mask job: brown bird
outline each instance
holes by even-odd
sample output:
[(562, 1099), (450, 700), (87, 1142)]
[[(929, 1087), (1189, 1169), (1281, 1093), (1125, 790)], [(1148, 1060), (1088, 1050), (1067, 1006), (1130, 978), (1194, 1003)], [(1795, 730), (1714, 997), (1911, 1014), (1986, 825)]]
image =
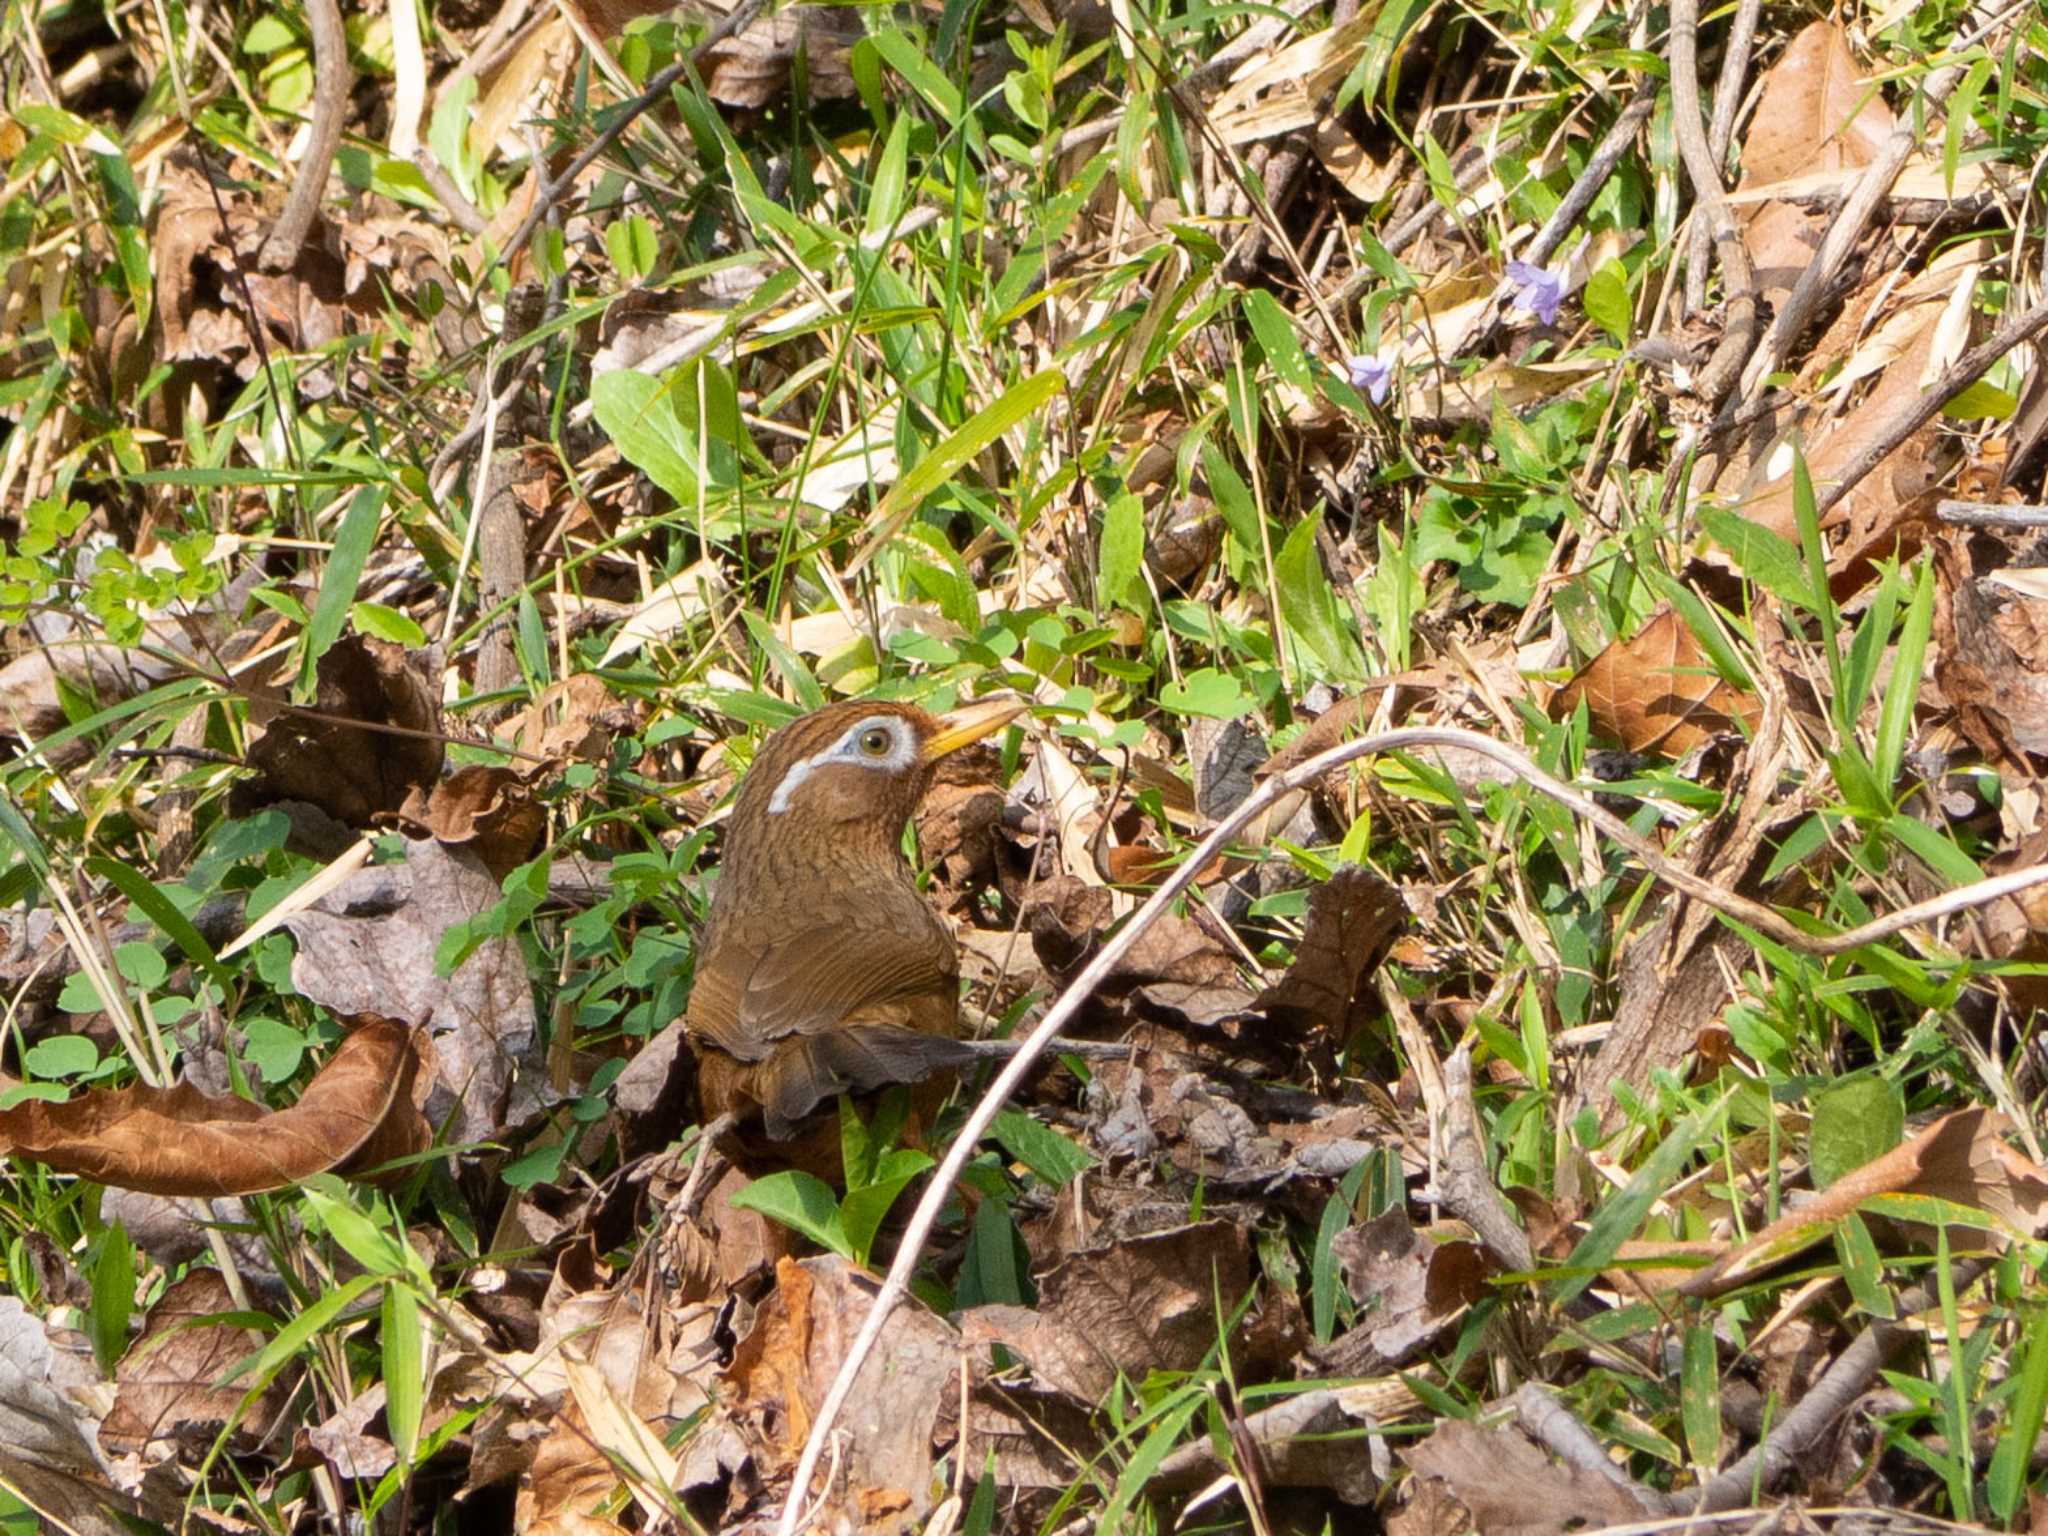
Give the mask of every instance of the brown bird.
[[(728, 1114), (747, 1124), (756, 1114), (771, 1141), (788, 1142), (805, 1119), (840, 1092), (872, 1093), (893, 1084), (919, 1083), (959, 1066), (958, 951), (952, 931), (919, 894), (902, 851), (902, 831), (930, 785), (938, 759), (999, 729), (1023, 711), (1019, 701), (991, 701), (940, 719), (909, 705), (856, 700), (833, 704), (782, 727), (765, 742), (742, 783), (727, 830), (726, 851), (704, 931), (683, 1025), (697, 1056), (701, 1108), (707, 1122)], [(815, 1136), (823, 1159), (784, 1149), (786, 1162), (837, 1164), (837, 1129), (824, 1125)], [(924, 1115), (936, 1110), (945, 1085), (917, 1096)]]

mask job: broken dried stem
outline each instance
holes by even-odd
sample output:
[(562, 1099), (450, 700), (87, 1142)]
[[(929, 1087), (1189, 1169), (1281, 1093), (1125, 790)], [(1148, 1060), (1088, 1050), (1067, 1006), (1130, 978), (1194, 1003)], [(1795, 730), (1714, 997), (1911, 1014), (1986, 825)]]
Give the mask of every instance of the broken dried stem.
[(1698, 377), (1696, 390), (1709, 407), (1717, 406), (1733, 386), (1755, 344), (1761, 326), (1755, 298), (1755, 280), (1746, 244), (1728, 208), (1719, 165), (1703, 130), (1697, 73), (1698, 0), (1673, 0), (1669, 49), (1673, 104), (1673, 126), (1688, 179), (1692, 182), (1697, 216), (1702, 216), (1722, 265), (1727, 315), (1722, 340)]
[(336, 0), (306, 0), (305, 10), (313, 44), (315, 84), (309, 140), (285, 207), (259, 252), (259, 265), (268, 272), (286, 272), (294, 266), (322, 201), (342, 131), (351, 80), (345, 32)]

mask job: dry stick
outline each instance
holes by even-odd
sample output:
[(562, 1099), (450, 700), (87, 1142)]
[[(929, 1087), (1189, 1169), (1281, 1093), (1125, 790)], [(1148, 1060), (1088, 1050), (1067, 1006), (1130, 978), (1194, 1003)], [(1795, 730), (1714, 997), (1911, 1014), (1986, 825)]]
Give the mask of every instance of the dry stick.
[[(1644, 123), (1654, 112), (1658, 88), (1653, 84), (1641, 88), (1602, 138), (1584, 168), (1552, 214), (1527, 247), (1515, 257), (1533, 266), (1544, 266), (1597, 197)], [(1505, 283), (1496, 295), (1472, 345), (1492, 335), (1501, 322), (1510, 289)]]
[(1936, 517), (1939, 522), (1959, 526), (2037, 530), (2048, 526), (2048, 506), (1998, 503), (1944, 498), (1936, 504)]
[(351, 77), (347, 57), (347, 42), (336, 0), (304, 0), (314, 51), (315, 85), (309, 142), (284, 208), (257, 255), (260, 268), (277, 274), (294, 266), (320, 205), (341, 134)]
[[(528, 580), (525, 520), (516, 485), (519, 450), (500, 448), (479, 470), (477, 490), (482, 502), (472, 506), (472, 521), (477, 530), (477, 609), (494, 617), (484, 620), (475, 655), (474, 693), (483, 697), (514, 688), (521, 681), (515, 635), (517, 619), (515, 605)], [(494, 724), (512, 711), (516, 702), (508, 697), (485, 711), (485, 722)]]
[(1602, 138), (1587, 163), (1554, 212), (1519, 258), (1533, 265), (1544, 265), (1597, 197), (1643, 124), (1647, 122), (1655, 110), (1657, 91), (1654, 82), (1641, 88)]
[(429, 146), (423, 143), (410, 155), (411, 162), (450, 217), (464, 233), (473, 237), (480, 235), (488, 228), (488, 222), (484, 216), (464, 194)]
[(1732, 389), (1743, 362), (1751, 356), (1760, 326), (1753, 271), (1745, 243), (1729, 211), (1719, 169), (1703, 131), (1697, 72), (1698, 0), (1672, 0), (1669, 51), (1673, 98), (1673, 125), (1683, 161), (1694, 191), (1696, 214), (1703, 216), (1720, 257), (1727, 294), (1727, 321), (1722, 340), (1698, 377), (1696, 391), (1712, 408)]
[(1532, 1380), (1524, 1383), (1509, 1400), (1519, 1422), (1530, 1435), (1572, 1467), (1594, 1474), (1641, 1501), (1647, 1493), (1613, 1462), (1602, 1445), (1568, 1408), (1543, 1384)]
[[(1692, 1495), (1665, 1495), (1666, 1507), (1675, 1513), (1716, 1511), (1749, 1505), (1752, 1489), (1771, 1486), (1807, 1454), (1823, 1431), (1859, 1396), (1890, 1358), (1919, 1334), (1905, 1320), (1940, 1305), (1937, 1281), (1933, 1278), (1897, 1297), (1897, 1320), (1874, 1323), (1842, 1352), (1817, 1382), (1760, 1444)], [(1952, 1284), (1960, 1291), (1990, 1267), (1990, 1260), (1979, 1259), (1955, 1265)]]
[(438, 501), (446, 496), (453, 483), (452, 471), (463, 453), (483, 436), (487, 421), (493, 413), (507, 410), (544, 357), (537, 348), (529, 350), (518, 359), (505, 383), (491, 394), (487, 386), (474, 402), (470, 418), (435, 457), (428, 477), (434, 498)]
[(2007, 322), (1988, 339), (1966, 352), (1930, 387), (1904, 401), (1870, 444), (1844, 466), (1827, 490), (1817, 493), (1817, 515), (1824, 515), (1919, 428), (1934, 417), (1948, 401), (1973, 382), (2013, 348), (2048, 327), (2048, 299)]
[(1815, 956), (1842, 954), (1921, 924), (2048, 882), (2048, 863), (1970, 884), (1834, 935), (1810, 934), (1764, 904), (1724, 889), (1665, 858), (1651, 843), (1584, 793), (1539, 768), (1519, 750), (1468, 729), (1407, 726), (1343, 742), (1268, 780), (1218, 825), (1096, 955), (1044, 1016), (973, 1108), (907, 1224), (898, 1253), (813, 1422), (779, 1524), (780, 1536), (794, 1536), (804, 1512), (809, 1486), (847, 1399), (891, 1312), (908, 1292), (909, 1279), (956, 1180), (993, 1120), (1043, 1052), (1147, 930), (1254, 819), (1282, 798), (1315, 783), (1330, 771), (1367, 756), (1418, 748), (1461, 748), (1479, 755), (1573, 811), (1630, 852), (1664, 883), (1787, 946)]
[[(1740, 105), (1762, 0), (1742, 0), (1725, 43), (1721, 72), (1715, 88), (1712, 118), (1707, 135), (1708, 156), (1717, 176), (1726, 167), (1736, 114)], [(1694, 313), (1704, 306), (1710, 234), (1704, 224), (1694, 224), (1686, 268), (1685, 311)]]
[[(1780, 366), (1819, 308), (1824, 295), (1891, 188), (1906, 161), (1922, 142), (1921, 122), (1943, 103), (1966, 73), (1963, 63), (1948, 64), (1927, 78), (1912, 112), (1896, 127), (1862, 175), (1830, 224), (1819, 248), (1780, 307), (1760, 346), (1742, 372), (1739, 399), (1753, 394), (1762, 380)], [(1996, 10), (1975, 29), (1977, 41), (1991, 33), (2016, 6)], [(1696, 17), (1696, 0), (1678, 0), (1674, 7), (1674, 50), (1679, 5), (1691, 7)]]

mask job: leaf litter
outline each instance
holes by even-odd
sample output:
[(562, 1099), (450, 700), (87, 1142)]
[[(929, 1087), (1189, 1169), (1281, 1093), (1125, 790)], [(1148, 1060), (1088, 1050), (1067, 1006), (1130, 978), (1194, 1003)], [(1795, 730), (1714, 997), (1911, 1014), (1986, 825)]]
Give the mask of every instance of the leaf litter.
[[(1969, 895), (1847, 955), (1815, 955), (1742, 921), (1737, 896), (1831, 932), (2041, 861), (2040, 324), (1930, 401), (1958, 358), (2031, 313), (2025, 170), (2040, 146), (2040, 39), (1997, 10), (1850, 25), (1763, 12), (1755, 55), (1695, 15), (1744, 279), (1679, 220), (1706, 204), (1663, 97), (1629, 108), (1680, 56), (1660, 32), (1581, 6), (1535, 48), (1514, 16), (1336, 4), (1150, 26), (1114, 7), (1020, 4), (970, 21), (751, 7), (683, 21), (613, 4), (543, 18), (450, 6), (423, 39), (351, 34), (348, 71), (430, 69), (423, 147), (401, 150), (379, 90), (317, 98), (322, 30), (282, 11), (199, 55), (139, 24), (84, 69), (87, 24), (31, 18), (57, 69), (5, 70), (0, 503), (9, 522), (6, 975), (17, 1011), (0, 1082), (7, 1187), (0, 1507), (96, 1532), (125, 1519), (416, 1528), (444, 1492), (522, 1530), (1034, 1530), (1212, 1521), (1225, 1528), (1553, 1531), (1789, 1497), (2018, 1519), (2039, 1421), (2040, 1061), (2031, 1030), (2037, 894)], [(914, 827), (920, 869), (959, 938), (976, 1031), (1021, 1037), (1247, 797), (1291, 783), (1140, 930), (963, 1169), (773, 1206), (698, 1133), (681, 1013), (729, 796), (765, 729), (828, 698), (876, 689), (941, 705), (1002, 686), (1036, 701), (1031, 730), (948, 762)], [(1681, 893), (1489, 754), (1441, 744), (1287, 779), (1344, 741), (1395, 725), (1474, 728), (1586, 787), (1698, 887)], [(353, 136), (306, 239), (268, 259), (287, 118), (344, 113)], [(1745, 296), (1782, 318), (1820, 278), (1772, 377), (1703, 402), (1701, 374)], [(1882, 1367), (1899, 1383), (1860, 1466), (1822, 1449)], [(848, 1167), (878, 1169), (887, 1112), (842, 1122)], [(843, 1410), (827, 1400), (878, 1305), (888, 1317)], [(246, 1365), (294, 1323), (310, 1331), (258, 1392)], [(188, 70), (249, 69), (184, 122)], [(918, 1198), (946, 1203), (935, 1239), (897, 1254)], [(1934, 1390), (1995, 1382), (1959, 1426)], [(1835, 1084), (1876, 1106), (1843, 1140)], [(915, 1301), (875, 1279), (916, 1259)]]

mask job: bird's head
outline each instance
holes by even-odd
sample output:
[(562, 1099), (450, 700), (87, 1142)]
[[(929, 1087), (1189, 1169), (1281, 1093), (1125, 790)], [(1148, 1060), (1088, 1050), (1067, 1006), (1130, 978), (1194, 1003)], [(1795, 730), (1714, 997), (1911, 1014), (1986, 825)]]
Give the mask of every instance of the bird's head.
[(768, 737), (747, 773), (734, 808), (728, 846), (741, 854), (752, 841), (766, 850), (814, 837), (842, 846), (868, 843), (862, 832), (873, 832), (884, 846), (892, 846), (927, 791), (939, 759), (998, 730), (1023, 711), (1021, 700), (984, 701), (942, 717), (908, 704), (860, 700), (838, 702), (794, 720)]

